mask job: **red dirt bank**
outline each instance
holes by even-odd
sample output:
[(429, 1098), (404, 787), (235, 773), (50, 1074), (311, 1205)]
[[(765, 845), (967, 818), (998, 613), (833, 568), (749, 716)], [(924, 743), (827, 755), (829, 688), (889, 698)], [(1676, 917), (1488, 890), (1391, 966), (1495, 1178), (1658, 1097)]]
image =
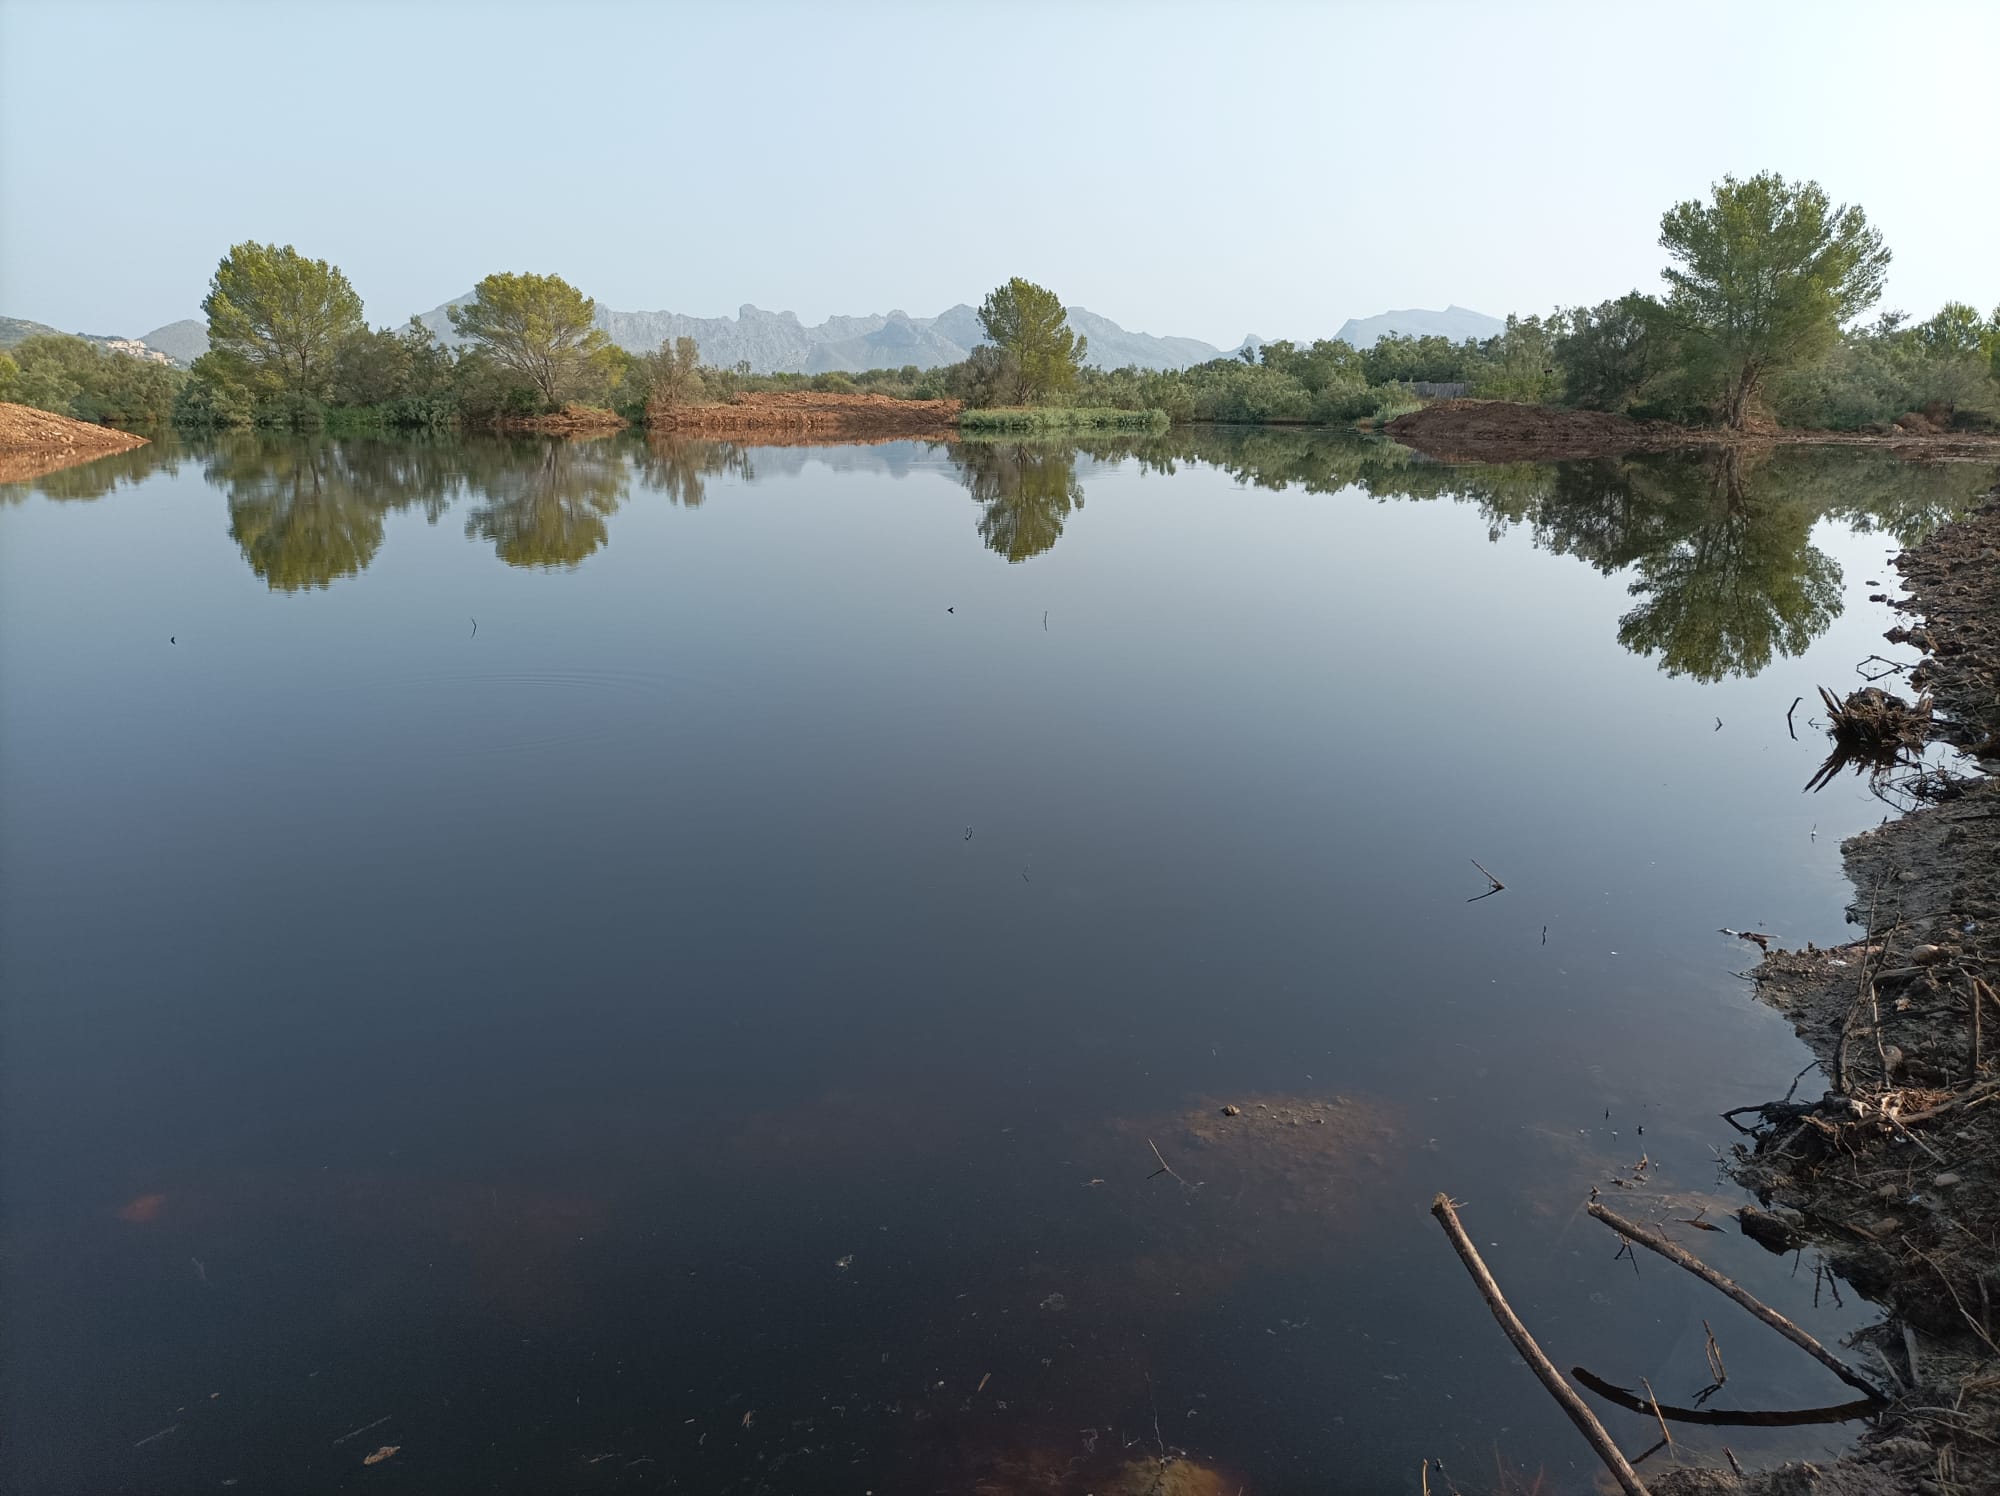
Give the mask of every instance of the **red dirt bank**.
[(962, 402), (950, 400), (907, 400), (875, 394), (837, 394), (799, 391), (743, 394), (726, 403), (683, 406), (650, 414), (647, 426), (653, 431), (708, 436), (809, 436), (821, 438), (851, 437), (946, 436), (954, 434)]
[(147, 438), (25, 406), (0, 401), (0, 483), (20, 482), (147, 443)]

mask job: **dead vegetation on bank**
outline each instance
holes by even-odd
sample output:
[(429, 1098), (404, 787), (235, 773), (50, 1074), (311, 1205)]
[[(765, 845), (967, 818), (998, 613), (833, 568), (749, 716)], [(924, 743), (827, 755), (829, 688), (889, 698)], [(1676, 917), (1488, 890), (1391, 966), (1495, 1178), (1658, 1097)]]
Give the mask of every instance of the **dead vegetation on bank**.
[(1969, 753), (1988, 773), (1919, 771), (1904, 783), (1918, 808), (1844, 844), (1845, 867), (1857, 893), (1848, 913), (1864, 937), (1834, 950), (1773, 951), (1756, 970), (1759, 995), (1791, 1018), (1827, 1077), (1826, 1095), (1815, 1102), (1775, 1101), (1743, 1110), (1749, 1135), (1733, 1166), (1763, 1208), (1745, 1215), (1744, 1230), (1775, 1252), (1817, 1248), (1843, 1277), (1889, 1313), (1883, 1325), (1858, 1338), (1857, 1348), (1892, 1397), (1856, 1455), (1833, 1466), (1662, 1487), (1768, 1496), (1879, 1490), (1950, 1496), (2000, 1490), (2000, 999), (2000, 782), (1991, 777), (2000, 755), (2000, 493), (1979, 513), (1942, 529), (1898, 561), (1911, 597), (1899, 607), (1923, 621), (1888, 633), (1928, 652), (1909, 680), (1923, 694), (1914, 705), (1870, 687), (1847, 698), (1831, 721), (1836, 750), (1881, 776), (1912, 761), (1925, 743), (1948, 743)]

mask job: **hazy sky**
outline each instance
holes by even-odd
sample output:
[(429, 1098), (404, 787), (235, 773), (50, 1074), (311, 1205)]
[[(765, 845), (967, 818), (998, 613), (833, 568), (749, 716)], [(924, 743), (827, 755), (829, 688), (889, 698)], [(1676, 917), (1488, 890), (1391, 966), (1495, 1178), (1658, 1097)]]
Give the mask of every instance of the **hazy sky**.
[(0, 0), (0, 311), (73, 330), (133, 334), (196, 311), (217, 257), (238, 239), (288, 242), (345, 268), (376, 323), (402, 322), (497, 270), (555, 270), (612, 307), (724, 315), (746, 301), (806, 318), (892, 309), (930, 315), (1020, 273), (1135, 329), (1210, 339), (1329, 335), (1346, 316), (1455, 302), (1495, 314), (1589, 301), (1657, 283), (1659, 214), (1727, 172), (1806, 175), (1866, 209), (1895, 252), (1886, 304), (1924, 315), (1948, 298), (2000, 304), (2000, 162), (1993, 108), (2000, 63), (2000, 2), (1924, 5), (1368, 3), (1355, 5), (817, 4), (186, 3)]

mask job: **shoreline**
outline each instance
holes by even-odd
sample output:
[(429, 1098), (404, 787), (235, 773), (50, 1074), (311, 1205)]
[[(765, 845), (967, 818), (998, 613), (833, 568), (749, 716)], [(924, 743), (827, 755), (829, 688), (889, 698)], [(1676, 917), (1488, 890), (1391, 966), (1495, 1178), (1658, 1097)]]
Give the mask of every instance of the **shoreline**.
[[(2000, 1489), (2000, 1226), (2000, 889), (2000, 776), (1965, 779), (1841, 847), (1854, 895), (1846, 914), (1864, 936), (1834, 949), (1772, 950), (1754, 971), (1758, 998), (1789, 1018), (1827, 1076), (1827, 1095), (1815, 1102), (1772, 1101), (1746, 1113), (1753, 1139), (1737, 1148), (1729, 1170), (1760, 1202), (1738, 1216), (1742, 1231), (1776, 1254), (1813, 1247), (1886, 1317), (1852, 1339), (1862, 1363), (1898, 1389), (1852, 1453), (1826, 1465), (1796, 1464), (1741, 1477), (1714, 1470), (1675, 1471), (1652, 1482), (1659, 1496), (1879, 1496), (1907, 1492), (1938, 1496)], [(1910, 597), (1894, 606), (1921, 622), (1889, 633), (1928, 651), (1904, 689), (1933, 698), (1930, 741), (1951, 744), (1992, 766), (2000, 746), (2000, 489), (1968, 518), (1948, 524), (1896, 559)]]
[(1625, 453), (1724, 448), (1760, 450), (1778, 446), (1811, 445), (1871, 448), (1927, 460), (2000, 460), (2000, 432), (1851, 432), (1786, 429), (1743, 431), (1640, 420), (1617, 414), (1502, 401), (1448, 400), (1397, 417), (1380, 430), (1392, 441), (1440, 461), (1517, 462), (1621, 455)]

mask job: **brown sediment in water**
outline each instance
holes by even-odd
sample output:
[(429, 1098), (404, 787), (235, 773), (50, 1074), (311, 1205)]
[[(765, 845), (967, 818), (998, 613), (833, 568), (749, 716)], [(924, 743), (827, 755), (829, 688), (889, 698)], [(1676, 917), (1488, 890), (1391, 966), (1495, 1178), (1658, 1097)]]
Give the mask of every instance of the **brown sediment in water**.
[(1903, 428), (1883, 433), (1830, 432), (1777, 429), (1738, 431), (1631, 418), (1620, 414), (1493, 400), (1444, 400), (1391, 420), (1383, 430), (1393, 441), (1439, 460), (1498, 462), (1578, 458), (1720, 446), (1831, 445), (1872, 447), (1932, 460), (1971, 458), (1990, 460), (2000, 451), (2000, 433), (1941, 433)]
[(147, 444), (148, 438), (17, 404), (0, 401), (0, 483), (25, 482), (48, 473)]
[(1329, 1230), (1364, 1220), (1356, 1208), (1393, 1169), (1404, 1151), (1401, 1134), (1386, 1107), (1345, 1095), (1269, 1093), (1233, 1097), (1206, 1097), (1190, 1108), (1160, 1117), (1115, 1120), (1111, 1125), (1121, 1154), (1149, 1164), (1149, 1190), (1179, 1189), (1224, 1206), (1257, 1214), (1268, 1224), (1271, 1214), (1309, 1216)]
[(1133, 1458), (1121, 1453), (1079, 1457), (1071, 1447), (1025, 1449), (991, 1456), (971, 1481), (972, 1496), (1226, 1496), (1249, 1488), (1220, 1469), (1171, 1451), (1156, 1456)]
[(841, 394), (800, 391), (744, 393), (727, 402), (681, 406), (649, 412), (648, 426), (651, 431), (706, 436), (810, 436), (818, 439), (864, 437), (887, 439), (912, 436), (947, 436), (955, 434), (961, 401), (899, 399), (878, 394)]
[[(1742, 1212), (1739, 1227), (1775, 1252), (1812, 1246), (1890, 1318), (1855, 1339), (1860, 1365), (1899, 1382), (1899, 1394), (1846, 1459), (1739, 1478), (1719, 1471), (1676, 1472), (1653, 1482), (1658, 1496), (1712, 1492), (1764, 1496), (1924, 1491), (1944, 1494), (2000, 1490), (2000, 1321), (1993, 1301), (2000, 1282), (2000, 878), (2000, 783), (1990, 775), (1930, 780), (1931, 802), (1845, 842), (1842, 855), (1856, 895), (1847, 913), (1864, 938), (1838, 948), (1772, 952), (1756, 970), (1759, 996), (1790, 1018), (1829, 1076), (1826, 1098), (1811, 1103), (1773, 1102), (1738, 1119), (1756, 1133), (1732, 1162), (1737, 1177), (1757, 1194), (1761, 1209)], [(1935, 702), (1928, 733), (1991, 761), (2000, 755), (2000, 491), (1982, 512), (1941, 529), (1898, 560), (1922, 627), (1890, 631), (1930, 652), (1911, 677)]]

